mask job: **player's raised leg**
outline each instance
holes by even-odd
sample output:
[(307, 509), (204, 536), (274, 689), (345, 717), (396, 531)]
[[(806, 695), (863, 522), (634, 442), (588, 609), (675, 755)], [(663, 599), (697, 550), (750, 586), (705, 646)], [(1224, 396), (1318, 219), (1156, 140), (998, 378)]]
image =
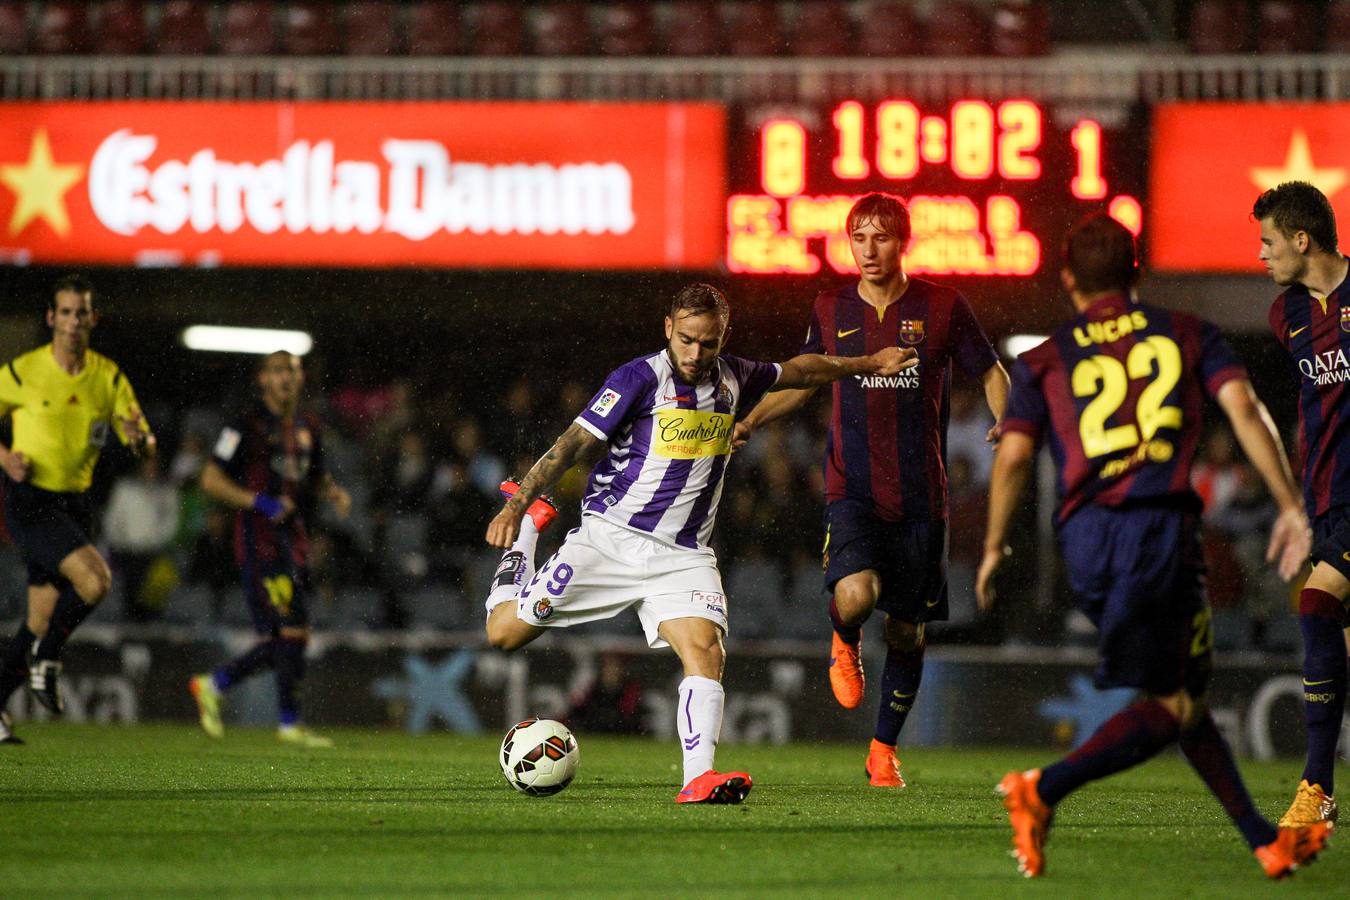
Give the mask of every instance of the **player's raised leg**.
[(901, 774), (896, 749), (900, 733), (917, 697), (922, 676), (924, 655), (926, 644), (924, 623), (913, 624), (888, 615), (885, 626), (887, 653), (881, 679), (881, 693), (876, 732), (870, 746), (865, 768), (871, 786), (904, 788), (906, 784)]
[(1292, 803), (1280, 821), (1281, 827), (1295, 827), (1336, 820), (1338, 813), (1334, 792), (1334, 775), (1338, 740), (1342, 730), (1347, 684), (1346, 638), (1342, 628), (1345, 598), (1350, 594), (1350, 580), (1326, 562), (1319, 562), (1301, 593), (1299, 617), (1304, 646), (1303, 671), (1304, 712), (1307, 741), (1305, 768)]
[(708, 619), (689, 617), (661, 621), (658, 632), (675, 650), (683, 665), (685, 676), (678, 688), (677, 726), (683, 754), (684, 786), (675, 799), (677, 803), (700, 803), (731, 804), (740, 803), (748, 794), (754, 782), (746, 772), (718, 772), (714, 766), (716, 747), (719, 739), (726, 697), (721, 682), (725, 654), (720, 626)]
[(58, 593), (55, 587), (49, 584), (30, 584), (27, 589), (27, 614), (4, 649), (3, 654), (0, 658), (0, 717), (0, 743), (19, 745), (25, 743), (14, 733), (12, 723), (3, 713), (14, 692), (29, 681), (29, 660), (36, 644), (45, 633), (58, 598)]
[(831, 689), (838, 703), (846, 709), (856, 708), (861, 702), (865, 691), (865, 678), (861, 654), (862, 625), (871, 616), (881, 592), (880, 578), (876, 570), (866, 569), (842, 577), (835, 584), (829, 607), (829, 614), (833, 630), (829, 669)]
[[(550, 526), (556, 518), (557, 510), (549, 497), (545, 496), (532, 502), (520, 522), (519, 532), (511, 546), (503, 555), (493, 578), (486, 602), (487, 618), (486, 630), (489, 642), (493, 647), (509, 651), (523, 646), (542, 634), (543, 629), (520, 620), (517, 615), (517, 603), (522, 591), (534, 576), (536, 551), (539, 534)], [(519, 489), (518, 481), (510, 480), (501, 483), (500, 490), (505, 499), (514, 496)]]

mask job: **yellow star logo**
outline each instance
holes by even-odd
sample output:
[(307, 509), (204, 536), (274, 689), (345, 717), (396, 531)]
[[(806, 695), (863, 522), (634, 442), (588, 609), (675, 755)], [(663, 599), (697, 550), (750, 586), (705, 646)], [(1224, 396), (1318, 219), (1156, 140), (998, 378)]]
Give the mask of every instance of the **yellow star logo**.
[(39, 129), (33, 136), (28, 161), (22, 165), (0, 165), (0, 182), (14, 192), (17, 198), (9, 226), (9, 235), (18, 235), (33, 219), (42, 218), (63, 238), (68, 234), (71, 226), (63, 197), (84, 175), (84, 166), (76, 164), (67, 165), (57, 164), (53, 158), (46, 129)]
[(1345, 168), (1316, 168), (1313, 162), (1307, 136), (1303, 129), (1295, 129), (1291, 137), (1287, 155), (1283, 167), (1252, 167), (1249, 171), (1251, 181), (1264, 191), (1275, 188), (1280, 184), (1291, 181), (1305, 181), (1318, 188), (1325, 196), (1330, 197), (1345, 184), (1347, 177)]

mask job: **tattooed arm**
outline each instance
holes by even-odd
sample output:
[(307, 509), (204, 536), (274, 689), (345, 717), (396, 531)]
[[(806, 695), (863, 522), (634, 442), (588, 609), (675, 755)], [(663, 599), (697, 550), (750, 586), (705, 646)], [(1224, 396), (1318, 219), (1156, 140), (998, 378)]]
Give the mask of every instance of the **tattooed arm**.
[(597, 460), (607, 445), (574, 422), (555, 442), (553, 446), (535, 463), (522, 481), (519, 491), (506, 502), (503, 508), (491, 521), (486, 532), (486, 540), (490, 545), (504, 549), (510, 548), (518, 535), (520, 524), (530, 504), (550, 490), (572, 466), (582, 462), (590, 464)]

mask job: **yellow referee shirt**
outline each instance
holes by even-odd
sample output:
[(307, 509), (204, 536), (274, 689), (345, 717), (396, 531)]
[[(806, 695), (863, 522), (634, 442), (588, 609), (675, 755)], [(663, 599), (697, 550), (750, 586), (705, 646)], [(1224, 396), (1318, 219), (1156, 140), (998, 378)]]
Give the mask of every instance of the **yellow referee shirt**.
[(29, 484), (54, 492), (81, 492), (90, 488), (95, 464), (112, 430), (124, 444), (129, 443), (119, 420), (140, 414), (138, 404), (127, 378), (111, 360), (91, 350), (86, 350), (84, 367), (78, 375), (69, 375), (55, 360), (53, 346), (49, 343), (15, 359), (0, 368), (0, 415), (13, 414), (12, 452), (22, 452), (30, 464)]

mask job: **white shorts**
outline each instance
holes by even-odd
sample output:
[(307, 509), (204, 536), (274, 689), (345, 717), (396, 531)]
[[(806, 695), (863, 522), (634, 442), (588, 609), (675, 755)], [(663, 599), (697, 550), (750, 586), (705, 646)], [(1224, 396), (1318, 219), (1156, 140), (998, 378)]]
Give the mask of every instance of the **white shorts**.
[(728, 627), (726, 600), (715, 555), (710, 549), (675, 548), (592, 515), (584, 515), (580, 526), (570, 532), (557, 552), (539, 569), (518, 598), (518, 619), (539, 627), (563, 627), (610, 618), (630, 607), (635, 607), (650, 647), (669, 646), (657, 633), (661, 622), (691, 616), (712, 621), (725, 633)]

